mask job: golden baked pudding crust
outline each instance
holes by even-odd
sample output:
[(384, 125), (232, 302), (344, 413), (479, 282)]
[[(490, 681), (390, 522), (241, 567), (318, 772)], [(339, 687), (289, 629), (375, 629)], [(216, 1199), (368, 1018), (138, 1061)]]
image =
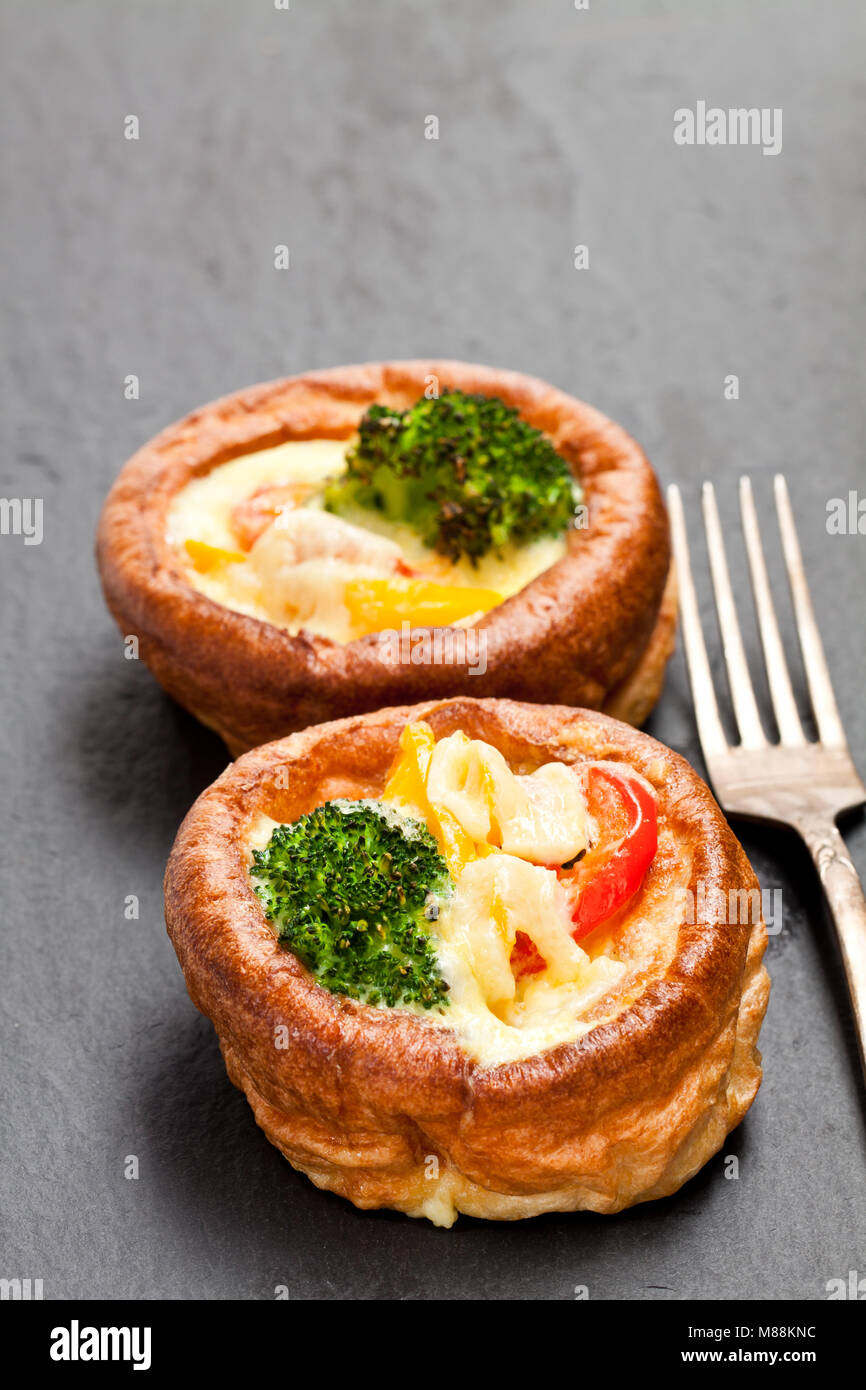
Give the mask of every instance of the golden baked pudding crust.
[[(165, 875), (166, 919), (193, 1001), (215, 1024), (230, 1077), (246, 1094), (266, 1135), (315, 1182), (365, 1207), (390, 1206), (448, 1224), (456, 1211), (502, 1219), (585, 1208), (605, 1213), (674, 1191), (701, 1167), (745, 1114), (760, 1084), (760, 1058), (755, 1045), (770, 986), (762, 962), (765, 926), (680, 922), (669, 959), (656, 959), (627, 999), (601, 1001), (592, 1015), (600, 1020), (580, 1038), (535, 1056), (491, 1067), (475, 1062), (452, 1033), (407, 1011), (368, 1007), (322, 989), (291, 952), (278, 945), (250, 885), (245, 835), (260, 811), (287, 822), (333, 796), (379, 796), (401, 731), (408, 720), (427, 719), (439, 738), (458, 729), (496, 745), (514, 765), (586, 758), (627, 762), (657, 790), (660, 832), (670, 836), (693, 893), (701, 882), (710, 903), (716, 890), (758, 889), (754, 873), (709, 791), (685, 761), (652, 739), (601, 714), (562, 707), (459, 698), (378, 712), (312, 728), (249, 753), (232, 766), (197, 800), (180, 829)], [(642, 907), (665, 863), (653, 864), (622, 925), (639, 922)], [(275, 1047), (275, 1029), (288, 1027), (287, 1049)]]
[[(234, 753), (316, 722), (396, 704), (461, 693), (600, 707), (610, 698), (618, 716), (637, 722), (645, 717), (659, 693), (673, 641), (674, 610), (667, 517), (656, 479), (642, 451), (624, 430), (591, 407), (535, 379), (516, 373), (449, 361), (415, 361), (336, 368), (257, 386), (202, 407), (149, 442), (126, 464), (105, 502), (97, 537), (97, 556), (107, 602), (122, 631), (139, 635), (141, 655), (168, 692), (221, 735)], [(569, 533), (567, 555), (482, 619), (487, 645), (487, 670), (481, 675), (467, 664), (417, 665), (387, 661), (375, 634), (343, 645), (307, 632), (296, 634), (222, 606), (192, 587), (165, 530), (171, 501), (190, 480), (235, 457), (294, 439), (349, 438), (373, 401), (404, 409), (420, 397), (430, 376), (446, 387), (501, 396), (550, 437), (560, 454), (579, 469), (589, 513), (588, 527)]]

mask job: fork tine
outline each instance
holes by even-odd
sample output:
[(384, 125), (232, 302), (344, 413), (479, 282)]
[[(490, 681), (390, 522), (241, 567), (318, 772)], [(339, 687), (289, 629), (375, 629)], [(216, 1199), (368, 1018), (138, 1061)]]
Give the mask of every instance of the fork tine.
[(795, 702), (773, 603), (760, 537), (759, 528), (750, 479), (742, 476), (740, 482), (740, 503), (743, 527), (771, 697), (781, 742), (790, 746), (806, 744)]
[(845, 748), (847, 744), (836, 702), (809, 591), (798, 540), (786, 481), (783, 475), (775, 475), (774, 486), (778, 517), (787, 571), (793, 599), (799, 639), (813, 708), (820, 738), (826, 745)]
[(705, 758), (724, 753), (728, 746), (721, 723), (700, 618), (698, 604), (691, 571), (684, 514), (679, 488), (673, 484), (668, 487), (667, 497), (670, 514), (672, 540), (682, 620), (682, 625), (688, 669), (700, 739)]
[(704, 482), (702, 499), (711, 572), (732, 700), (743, 748), (766, 748), (767, 743), (757, 706), (741, 635), (729, 574), (715, 493), (711, 482)]

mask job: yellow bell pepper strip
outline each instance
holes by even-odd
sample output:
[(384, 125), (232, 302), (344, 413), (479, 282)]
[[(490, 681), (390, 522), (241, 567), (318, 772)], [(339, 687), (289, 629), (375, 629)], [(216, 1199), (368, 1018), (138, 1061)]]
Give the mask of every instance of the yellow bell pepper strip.
[(467, 863), (493, 850), (488, 846), (478, 846), (465, 832), (454, 815), (446, 807), (432, 804), (427, 793), (427, 779), (435, 741), (434, 731), (424, 720), (405, 725), (400, 737), (398, 752), (392, 764), (382, 799), (403, 804), (417, 811), (426, 822), (438, 844), (453, 879), (458, 879)]
[(494, 590), (477, 586), (439, 583), (431, 580), (396, 576), (392, 578), (355, 579), (347, 582), (344, 592), (344, 601), (359, 637), (381, 631), (386, 628), (399, 628), (404, 621), (427, 627), (447, 626), (475, 614), (488, 611), (503, 601), (502, 595)]
[(183, 543), (197, 573), (205, 574), (210, 573), (225, 564), (245, 561), (246, 557), (242, 552), (227, 549), (194, 539), (188, 539)]
[(407, 722), (401, 733), (397, 753), (392, 763), (383, 794), (385, 800), (406, 803), (422, 812), (427, 809), (426, 781), (435, 741), (433, 730), (425, 721)]

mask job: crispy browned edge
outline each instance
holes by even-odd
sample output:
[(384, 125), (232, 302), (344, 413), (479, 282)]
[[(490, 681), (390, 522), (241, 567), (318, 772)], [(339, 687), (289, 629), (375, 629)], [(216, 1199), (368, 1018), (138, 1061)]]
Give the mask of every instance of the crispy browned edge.
[[(405, 1011), (375, 1010), (323, 991), (292, 954), (277, 945), (251, 888), (240, 842), (250, 819), (261, 810), (288, 821), (332, 796), (378, 795), (405, 720), (425, 717), (439, 736), (458, 728), (493, 742), (514, 762), (600, 758), (627, 761), (654, 784), (661, 818), (692, 857), (691, 889), (757, 889), (755, 874), (706, 786), (683, 759), (647, 736), (600, 713), (568, 708), (462, 698), (379, 712), (308, 729), (243, 756), (200, 796), (181, 826), (164, 879), (167, 924), (193, 1001), (215, 1023), (230, 1077), (248, 1096), (260, 1125), (285, 1155), (315, 1181), (365, 1207), (387, 1205), (421, 1215), (434, 1190), (424, 1160), (437, 1156), (449, 1201), (471, 1214), (512, 1219), (545, 1210), (613, 1210), (674, 1191), (706, 1161), (746, 1112), (760, 1084), (760, 1056), (755, 1045), (770, 985), (761, 963), (766, 937), (764, 925), (680, 924), (674, 958), (661, 977), (650, 980), (636, 1002), (580, 1039), (526, 1060), (484, 1069), (463, 1052), (452, 1033), (432, 1028)], [(275, 1047), (276, 1028), (288, 1026), (287, 1050)]]
[[(255, 386), (205, 406), (156, 436), (126, 464), (106, 499), (97, 534), (97, 555), (106, 601), (122, 632), (139, 636), (141, 656), (168, 692), (224, 737), (234, 753), (314, 723), (380, 707), (461, 693), (601, 707), (613, 691), (618, 715), (639, 722), (658, 697), (673, 639), (673, 593), (669, 590), (666, 614), (659, 613), (670, 561), (667, 515), (653, 471), (634, 439), (600, 412), (535, 379), (516, 373), (450, 361), (414, 361), (342, 367)], [(568, 555), (483, 619), (487, 643), (487, 673), (472, 675), (468, 664), (426, 665), (388, 663), (376, 635), (343, 645), (307, 632), (296, 635), (218, 605), (192, 587), (166, 537), (166, 515), (173, 496), (191, 479), (236, 456), (291, 439), (349, 436), (374, 400), (404, 407), (418, 398), (431, 376), (447, 387), (500, 395), (547, 434), (573, 467), (579, 461), (589, 512), (589, 527), (570, 534)]]

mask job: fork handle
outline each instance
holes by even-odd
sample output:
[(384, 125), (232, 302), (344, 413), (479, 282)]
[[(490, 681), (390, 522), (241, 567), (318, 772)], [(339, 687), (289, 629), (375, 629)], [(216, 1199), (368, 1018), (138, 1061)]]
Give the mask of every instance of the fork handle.
[(863, 1071), (866, 1080), (866, 897), (856, 870), (849, 856), (845, 842), (833, 820), (821, 816), (803, 820), (798, 828), (811, 854), (824, 890), (837, 933), (852, 1002)]

